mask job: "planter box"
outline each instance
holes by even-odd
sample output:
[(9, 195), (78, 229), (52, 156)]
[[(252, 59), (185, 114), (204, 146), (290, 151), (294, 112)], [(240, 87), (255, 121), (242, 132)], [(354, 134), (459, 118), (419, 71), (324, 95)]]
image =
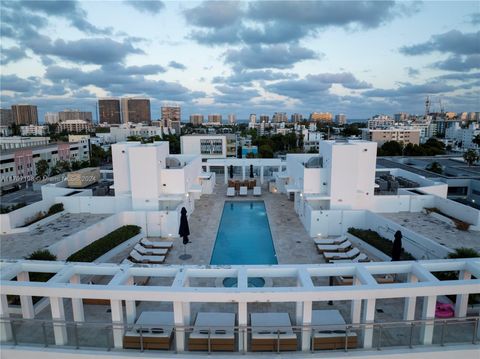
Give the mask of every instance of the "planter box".
[(361, 251), (363, 251), (367, 252), (372, 256), (379, 259), (381, 261), (391, 261), (391, 257), (359, 238), (349, 233), (346, 233), (347, 239), (353, 244)]

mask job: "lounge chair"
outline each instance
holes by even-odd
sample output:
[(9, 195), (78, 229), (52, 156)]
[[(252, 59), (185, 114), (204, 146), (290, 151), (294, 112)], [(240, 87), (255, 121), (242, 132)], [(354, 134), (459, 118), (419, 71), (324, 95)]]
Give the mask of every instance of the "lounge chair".
[(252, 338), (251, 343), (251, 351), (275, 351), (279, 350), (288, 351), (297, 351), (297, 335), (293, 332), (291, 322), (288, 313), (251, 313)]
[(148, 255), (163, 256), (167, 254), (168, 250), (167, 248), (146, 248), (141, 245), (137, 243), (134, 247), (135, 250), (142, 255)]
[(235, 195), (235, 188), (233, 187), (228, 187), (227, 190), (227, 197), (234, 197)]
[(173, 336), (174, 318), (173, 312), (144, 311), (140, 315), (132, 329), (125, 332), (123, 340), (123, 347), (126, 349), (141, 349), (140, 337), (143, 340), (143, 349), (170, 349), (171, 341)]
[(368, 257), (365, 253), (360, 253), (359, 255), (352, 259), (331, 260), (328, 262), (333, 263), (351, 263), (366, 262), (370, 261)]
[(165, 261), (165, 256), (155, 255), (142, 255), (135, 250), (132, 250), (129, 255), (130, 255), (130, 259), (134, 262), (138, 263), (157, 264), (161, 264)]
[[(334, 278), (334, 285), (338, 285), (343, 286), (352, 285), (353, 283), (353, 277), (349, 276), (337, 276), (335, 277)], [(389, 274), (385, 275), (375, 275), (373, 276), (377, 283), (382, 284), (390, 284), (395, 282), (395, 280), (393, 276)]]
[(331, 238), (316, 238), (314, 239), (315, 245), (336, 245), (341, 244), (341, 243), (346, 241), (347, 240), (345, 236), (339, 236), (341, 237)]
[(319, 253), (328, 252), (344, 252), (348, 250), (352, 245), (353, 244), (349, 241), (347, 240), (338, 245), (317, 245), (317, 249)]
[(333, 349), (355, 348), (357, 345), (357, 335), (355, 332), (346, 330), (346, 322), (338, 310), (312, 310), (312, 324), (313, 333), (312, 344), (314, 350), (330, 349), (335, 350)]
[(235, 337), (234, 333), (235, 319), (235, 313), (205, 312), (199, 312), (196, 317), (193, 330), (189, 337), (188, 344), (188, 349), (192, 351), (197, 350), (202, 351), (206, 351), (209, 349), (208, 338), (210, 338), (210, 351), (235, 351)]
[(146, 248), (172, 248), (173, 244), (173, 242), (171, 241), (151, 241), (146, 238), (143, 238), (140, 242), (141, 245)]
[(359, 255), (360, 253), (359, 249), (355, 247), (347, 252), (323, 252), (323, 255), (327, 261), (337, 259), (352, 259)]
[(239, 191), (239, 195), (242, 196), (247, 196), (248, 192), (248, 190), (246, 186), (241, 186)]
[(253, 195), (256, 196), (261, 196), (262, 192), (261, 194), (261, 187), (257, 186), (256, 185), (253, 189)]

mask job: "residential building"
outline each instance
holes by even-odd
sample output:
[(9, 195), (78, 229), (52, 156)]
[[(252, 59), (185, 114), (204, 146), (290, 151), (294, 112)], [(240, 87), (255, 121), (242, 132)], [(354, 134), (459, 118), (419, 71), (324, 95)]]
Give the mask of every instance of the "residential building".
[(323, 122), (332, 122), (333, 118), (333, 117), (332, 113), (326, 112), (314, 112), (310, 114), (310, 118), (309, 119), (310, 121)]
[[(227, 158), (227, 135), (204, 135), (196, 134), (194, 135), (185, 135), (180, 137), (181, 151), (182, 154), (195, 155), (200, 155), (202, 159), (221, 158)], [(230, 145), (230, 155), (236, 156), (236, 151), (234, 154), (232, 148)]]
[(302, 122), (303, 120), (303, 115), (299, 113), (293, 113), (291, 116), (291, 121), (294, 122)]
[(302, 131), (304, 150), (306, 152), (314, 151), (318, 152), (319, 151), (320, 141), (324, 140), (324, 135), (326, 135), (322, 132), (312, 131), (305, 129)]
[(30, 125), (26, 126), (20, 126), (20, 130), (21, 136), (44, 136), (48, 134), (48, 126), (42, 125)]
[(259, 122), (262, 123), (269, 123), (270, 121), (269, 115), (268, 115), (263, 114), (259, 116)]
[(222, 115), (220, 114), (209, 114), (208, 117), (208, 123), (213, 124), (221, 124), (222, 120)]
[(38, 125), (38, 119), (37, 106), (33, 105), (23, 104), (16, 104), (11, 106), (12, 114), (12, 120), (15, 124), (20, 125)]
[(395, 120), (394, 120), (390, 117), (386, 115), (377, 115), (368, 120), (367, 125), (368, 129), (373, 129), (377, 128), (390, 127), (395, 125)]
[(58, 112), (46, 112), (44, 116), (44, 120), (45, 124), (57, 124), (59, 121), (60, 120)]
[(104, 123), (113, 124), (120, 124), (121, 120), (120, 101), (117, 99), (98, 99), (99, 122), (100, 124)]
[(168, 120), (167, 123), (167, 127), (170, 132), (174, 134), (180, 135), (181, 133), (181, 123), (180, 121), (172, 120)]
[(22, 148), (30, 147), (47, 145), (50, 141), (50, 137), (28, 137), (12, 136), (10, 137), (4, 137), (0, 139), (0, 149), (3, 150)]
[(277, 123), (288, 122), (288, 118), (286, 113), (284, 112), (275, 112), (272, 118), (272, 122)]
[(0, 126), (9, 126), (14, 123), (12, 112), (12, 110), (10, 109), (0, 109)]
[(12, 134), (12, 130), (10, 126), (2, 125), (0, 125), (0, 136), (11, 136)]
[(122, 123), (150, 123), (151, 117), (150, 99), (144, 98), (121, 98), (120, 103), (122, 118)]
[(339, 114), (335, 115), (335, 122), (339, 125), (345, 125), (347, 121), (346, 115), (342, 114)]
[(181, 120), (181, 107), (178, 105), (166, 105), (161, 107), (161, 119), (165, 127), (172, 128), (171, 123), (169, 123), (169, 121), (180, 122)]
[(204, 116), (201, 114), (193, 114), (189, 116), (190, 122), (190, 123), (195, 126), (199, 126), (203, 124), (204, 120)]
[(236, 157), (237, 155), (237, 135), (232, 133), (227, 133), (226, 135), (225, 133), (226, 141), (226, 156), (229, 157)]
[(234, 114), (228, 114), (228, 123), (231, 124), (236, 124), (237, 120), (236, 115)]
[(249, 119), (249, 123), (256, 123), (256, 114), (250, 114)]
[(405, 145), (410, 144), (418, 145), (420, 142), (420, 136), (421, 130), (412, 128), (402, 127), (392, 127), (390, 128), (375, 129), (365, 128), (361, 129), (362, 133), (362, 139), (368, 141), (376, 142), (379, 147), (383, 145), (385, 142), (392, 141), (402, 142)]
[(86, 133), (92, 131), (93, 127), (91, 121), (76, 119), (77, 120), (72, 120), (60, 121), (58, 124), (57, 131), (59, 132), (78, 133)]
[(403, 122), (408, 120), (410, 116), (408, 113), (404, 112), (399, 112), (401, 113), (394, 114), (394, 121), (397, 122)]
[(132, 136), (136, 136), (144, 138), (148, 138), (158, 136), (163, 138), (163, 128), (156, 126), (150, 126), (140, 123), (126, 123), (118, 126), (110, 127), (110, 134), (114, 142), (120, 142), (127, 141), (128, 137)]
[(83, 111), (67, 109), (58, 113), (58, 121), (61, 122), (77, 120), (86, 121), (92, 123), (93, 115), (92, 117), (92, 112)]

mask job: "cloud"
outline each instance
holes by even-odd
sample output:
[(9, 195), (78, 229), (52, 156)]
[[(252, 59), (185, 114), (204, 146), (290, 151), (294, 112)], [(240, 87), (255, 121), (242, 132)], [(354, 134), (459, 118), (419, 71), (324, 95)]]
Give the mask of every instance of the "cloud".
[(375, 97), (379, 98), (384, 97), (395, 97), (415, 95), (423, 95), (445, 93), (456, 90), (456, 87), (448, 85), (441, 81), (434, 81), (421, 84), (415, 84), (407, 83), (403, 84), (396, 89), (376, 89), (370, 90), (363, 92), (363, 95), (367, 97)]
[(208, 45), (233, 44), (240, 43), (241, 39), (239, 35), (237, 26), (228, 26), (217, 29), (201, 30), (191, 32), (188, 37), (193, 40), (201, 44)]
[(421, 72), (417, 69), (411, 67), (407, 67), (405, 68), (407, 72), (410, 77), (417, 77), (420, 73)]
[(28, 57), (24, 49), (21, 49), (21, 48), (17, 46), (12, 46), (14, 47), (6, 48), (2, 48), (1, 51), (1, 55), (0, 64), (5, 65), (11, 62), (15, 62)]
[(28, 79), (24, 79), (19, 77), (15, 75), (5, 75), (1, 74), (1, 87), (2, 91), (10, 91), (20, 93), (25, 93), (31, 91), (35, 87), (36, 83), (35, 81)]
[(187, 68), (186, 66), (181, 63), (177, 62), (172, 60), (172, 62), (171, 60), (168, 66), (169, 66), (169, 67), (181, 70), (186, 70)]
[(260, 94), (257, 89), (246, 88), (238, 86), (220, 85), (222, 86), (215, 86), (216, 90), (220, 92), (220, 94), (214, 96), (215, 104), (237, 104), (239, 105), (243, 103), (248, 102), (255, 97), (259, 96)]
[(480, 54), (475, 54), (467, 56), (462, 56), (454, 55), (449, 57), (445, 60), (436, 62), (431, 66), (439, 69), (452, 71), (463, 72), (467, 72), (471, 70), (480, 68)]
[(199, 27), (212, 28), (220, 28), (232, 25), (234, 23), (240, 19), (243, 15), (243, 6), (241, 2), (233, 1), (206, 1), (193, 8), (184, 10), (183, 14), (188, 23)]
[(470, 23), (474, 25), (476, 25), (480, 24), (480, 11), (479, 13), (475, 13), (470, 15)]
[(214, 83), (241, 84), (249, 84), (253, 81), (272, 81), (279, 80), (290, 79), (298, 77), (298, 74), (289, 73), (275, 72), (271, 70), (256, 70), (252, 71), (245, 71), (237, 72), (227, 77), (215, 77), (213, 80)]
[(125, 1), (125, 3), (131, 6), (140, 12), (154, 15), (159, 13), (159, 12), (165, 8), (165, 4), (161, 1), (157, 0), (129, 0)]
[(407, 46), (400, 47), (400, 52), (406, 55), (421, 55), (430, 53), (435, 51), (460, 55), (480, 54), (480, 31), (469, 33), (463, 33), (457, 30), (452, 30), (445, 33), (432, 36), (429, 41), (423, 43)]
[(225, 53), (225, 62), (231, 64), (235, 67), (241, 69), (248, 68), (252, 69), (269, 68), (275, 68), (284, 69), (293, 67), (295, 63), (306, 60), (319, 58), (319, 56), (312, 50), (296, 45), (272, 45), (268, 46), (264, 45), (253, 45), (248, 47), (244, 47), (237, 50), (227, 50)]

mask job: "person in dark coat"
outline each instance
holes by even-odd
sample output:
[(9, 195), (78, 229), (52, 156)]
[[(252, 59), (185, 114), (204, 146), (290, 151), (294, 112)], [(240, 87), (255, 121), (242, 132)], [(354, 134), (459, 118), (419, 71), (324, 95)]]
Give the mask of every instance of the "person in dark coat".
[(189, 239), (188, 237), (190, 234), (187, 216), (187, 212), (185, 208), (186, 207), (182, 207), (181, 212), (180, 225), (179, 230), (179, 234), (183, 239), (183, 244), (185, 245), (189, 243)]
[(395, 232), (391, 255), (392, 261), (400, 261), (400, 258), (402, 250), (402, 234), (399, 230)]

